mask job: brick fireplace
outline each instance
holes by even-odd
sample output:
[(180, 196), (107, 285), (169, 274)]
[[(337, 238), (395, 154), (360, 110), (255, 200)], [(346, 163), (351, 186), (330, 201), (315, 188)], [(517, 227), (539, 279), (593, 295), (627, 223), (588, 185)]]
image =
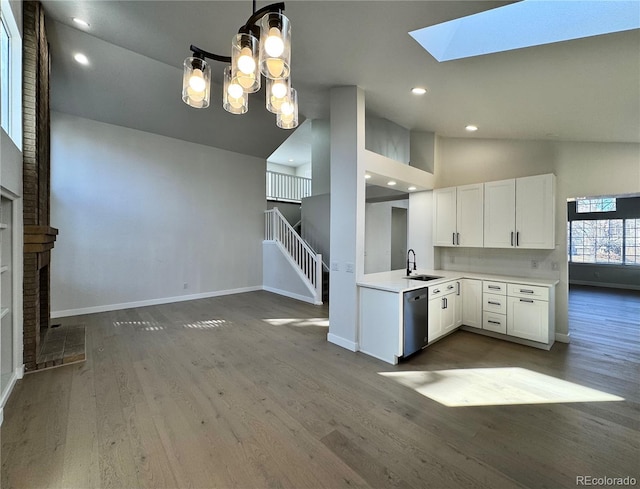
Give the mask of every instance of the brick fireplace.
[(50, 163), (49, 86), (50, 61), (48, 44), (45, 29), (44, 12), (39, 2), (23, 1), (23, 173), (24, 273), (23, 299), (24, 315), (24, 364), (27, 371), (36, 370), (41, 334), (50, 326), (50, 271), (51, 253), (58, 231), (50, 226)]

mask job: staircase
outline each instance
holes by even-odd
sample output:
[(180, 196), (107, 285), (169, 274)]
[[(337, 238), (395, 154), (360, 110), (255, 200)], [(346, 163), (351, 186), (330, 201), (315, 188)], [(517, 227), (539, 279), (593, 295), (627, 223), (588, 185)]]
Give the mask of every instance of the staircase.
[[(306, 286), (309, 292), (310, 302), (321, 304), (328, 299), (328, 272), (323, 268), (322, 255), (317, 253), (303, 240), (276, 207), (265, 212), (265, 242), (273, 243), (280, 249), (286, 260)], [(303, 301), (307, 298), (300, 297)]]

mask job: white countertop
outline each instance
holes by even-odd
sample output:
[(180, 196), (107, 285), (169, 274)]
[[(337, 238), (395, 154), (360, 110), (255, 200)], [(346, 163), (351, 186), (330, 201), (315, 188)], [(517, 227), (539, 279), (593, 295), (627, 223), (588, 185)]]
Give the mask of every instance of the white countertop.
[(419, 275), (421, 274), (442, 277), (442, 278), (429, 281), (422, 281), (403, 278), (407, 275), (405, 270), (398, 270), (365, 275), (361, 280), (357, 281), (357, 286), (399, 293), (434, 285), (438, 285), (450, 280), (458, 280), (464, 278), (495, 281), (531, 285), (545, 287), (552, 287), (558, 284), (559, 280), (553, 279), (528, 278), (480, 273), (444, 270), (440, 270), (418, 269), (417, 271), (413, 271), (411, 275)]

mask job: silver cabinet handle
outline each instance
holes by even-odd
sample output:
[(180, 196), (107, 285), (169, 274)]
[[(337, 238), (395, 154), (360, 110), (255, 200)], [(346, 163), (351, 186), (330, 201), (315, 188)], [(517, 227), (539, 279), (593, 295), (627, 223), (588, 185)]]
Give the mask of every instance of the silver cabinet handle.
[(454, 245), (456, 244), (455, 239), (455, 237), (456, 233), (454, 233), (456, 232), (452, 233), (452, 244)]
[(501, 303), (493, 301), (488, 301), (488, 304), (500, 306), (501, 304)]
[(493, 324), (495, 324), (500, 325), (501, 323), (497, 321), (489, 320), (486, 322)]
[(519, 232), (520, 231), (516, 232), (516, 246), (519, 246)]
[(444, 298), (442, 298), (441, 309), (446, 309), (446, 299)]
[(525, 289), (520, 289), (519, 293), (520, 292), (521, 293), (534, 294), (534, 291), (533, 290)]
[(528, 299), (520, 299), (520, 302), (533, 303), (534, 303), (534, 300)]
[(501, 290), (501, 288), (502, 287), (498, 286), (489, 285), (488, 288), (494, 290)]
[(456, 282), (457, 288), (457, 295), (460, 295), (461, 291), (460, 282)]
[(512, 230), (511, 234), (510, 241), (511, 246), (514, 246), (514, 233)]
[(453, 289), (455, 287), (452, 285), (448, 285), (447, 288), (449, 290)]
[(440, 289), (437, 289), (433, 290), (432, 294), (435, 294), (440, 293)]
[(460, 241), (459, 239), (460, 233), (456, 233), (457, 243), (458, 247), (460, 245)]

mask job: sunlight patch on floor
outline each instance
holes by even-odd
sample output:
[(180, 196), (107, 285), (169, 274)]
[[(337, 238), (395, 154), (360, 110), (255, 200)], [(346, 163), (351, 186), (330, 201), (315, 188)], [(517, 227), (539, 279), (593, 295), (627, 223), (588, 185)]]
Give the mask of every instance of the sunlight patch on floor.
[(277, 319), (264, 319), (264, 321), (272, 325), (276, 326), (289, 325), (287, 326), (304, 327), (312, 326), (329, 327), (329, 318), (281, 318)]
[(558, 403), (581, 402), (624, 401), (624, 398), (522, 368), (510, 367), (508, 368), (479, 368), (430, 371), (378, 372), (383, 376), (391, 379), (439, 403), (449, 407)]
[(202, 320), (189, 323), (186, 323), (182, 325), (183, 328), (192, 329), (215, 329), (225, 325), (230, 324), (226, 320), (220, 319), (213, 319), (209, 320)]
[(163, 330), (166, 328), (159, 323), (155, 321), (116, 321), (112, 324), (116, 327), (130, 327), (138, 331), (158, 331)]

